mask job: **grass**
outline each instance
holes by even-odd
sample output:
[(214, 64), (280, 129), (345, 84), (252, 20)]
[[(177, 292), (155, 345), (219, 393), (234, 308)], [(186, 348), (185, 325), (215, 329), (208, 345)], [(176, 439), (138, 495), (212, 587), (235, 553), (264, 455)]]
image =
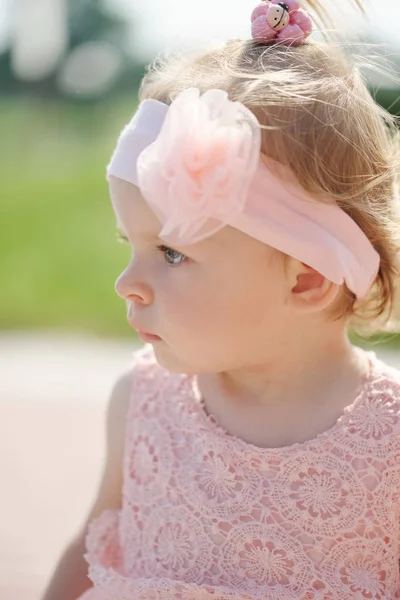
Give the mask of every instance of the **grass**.
[(0, 170), (1, 191), (0, 214), (0, 272), (1, 290), (0, 329), (54, 328), (87, 331), (103, 335), (133, 335), (126, 323), (124, 302), (114, 293), (114, 282), (129, 257), (129, 249), (116, 242), (115, 221), (108, 196), (105, 178), (105, 168), (119, 131), (134, 109), (127, 100), (113, 107), (105, 102), (97, 107), (65, 105), (58, 103), (14, 99), (0, 102), (0, 128), (2, 135)]

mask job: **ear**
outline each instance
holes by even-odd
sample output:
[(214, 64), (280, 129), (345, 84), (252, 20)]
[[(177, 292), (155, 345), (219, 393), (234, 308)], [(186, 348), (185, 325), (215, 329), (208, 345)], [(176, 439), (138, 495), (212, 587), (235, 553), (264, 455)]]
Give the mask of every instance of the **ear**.
[(327, 279), (317, 271), (301, 262), (291, 258), (289, 259), (288, 272), (290, 285), (289, 296), (289, 302), (292, 307), (298, 311), (305, 313), (318, 312), (326, 309), (335, 301), (341, 287)]

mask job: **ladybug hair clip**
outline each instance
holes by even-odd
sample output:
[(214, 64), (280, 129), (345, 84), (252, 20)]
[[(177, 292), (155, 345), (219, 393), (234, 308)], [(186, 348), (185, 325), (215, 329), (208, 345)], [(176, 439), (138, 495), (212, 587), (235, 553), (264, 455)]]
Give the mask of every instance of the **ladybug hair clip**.
[(253, 10), (251, 18), (253, 39), (259, 42), (277, 41), (283, 44), (301, 46), (312, 31), (312, 22), (307, 12), (301, 9), (297, 0), (287, 0), (283, 2), (276, 0), (265, 0)]

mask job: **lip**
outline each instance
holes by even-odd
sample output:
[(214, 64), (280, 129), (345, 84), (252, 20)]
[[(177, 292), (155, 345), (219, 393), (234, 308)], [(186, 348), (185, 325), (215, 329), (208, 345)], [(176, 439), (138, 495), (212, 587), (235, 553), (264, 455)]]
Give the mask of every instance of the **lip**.
[(152, 342), (160, 341), (161, 339), (159, 336), (149, 333), (139, 329), (137, 329), (137, 332), (140, 338), (143, 342), (151, 343)]
[(130, 318), (129, 314), (127, 319), (130, 326), (137, 331), (138, 335), (142, 341), (147, 342), (151, 342), (160, 341), (162, 338), (143, 329), (137, 324), (136, 324), (134, 320)]

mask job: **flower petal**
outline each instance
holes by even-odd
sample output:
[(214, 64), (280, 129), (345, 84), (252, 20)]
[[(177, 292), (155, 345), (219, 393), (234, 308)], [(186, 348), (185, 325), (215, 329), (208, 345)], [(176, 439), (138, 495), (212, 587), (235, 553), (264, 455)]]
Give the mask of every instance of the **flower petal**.
[(305, 36), (304, 32), (298, 25), (294, 24), (295, 25), (289, 24), (283, 29), (278, 33), (277, 39), (281, 42), (289, 43), (293, 45), (299, 45), (303, 43)]
[(300, 9), (291, 15), (290, 22), (291, 25), (298, 25), (303, 31), (307, 36), (311, 34), (312, 30), (312, 22), (310, 17), (305, 11)]
[(180, 93), (172, 103), (157, 140), (142, 152), (138, 160), (138, 179), (143, 196), (163, 225), (161, 237), (175, 243), (189, 244), (211, 235), (243, 211), (249, 188), (258, 167), (261, 143), (261, 131), (256, 117), (241, 102), (231, 102), (224, 90), (212, 89), (201, 95), (198, 89), (190, 88)]
[(261, 15), (254, 19), (252, 23), (252, 35), (253, 39), (263, 41), (273, 40), (276, 36), (276, 31), (270, 27), (266, 20), (265, 16)]

